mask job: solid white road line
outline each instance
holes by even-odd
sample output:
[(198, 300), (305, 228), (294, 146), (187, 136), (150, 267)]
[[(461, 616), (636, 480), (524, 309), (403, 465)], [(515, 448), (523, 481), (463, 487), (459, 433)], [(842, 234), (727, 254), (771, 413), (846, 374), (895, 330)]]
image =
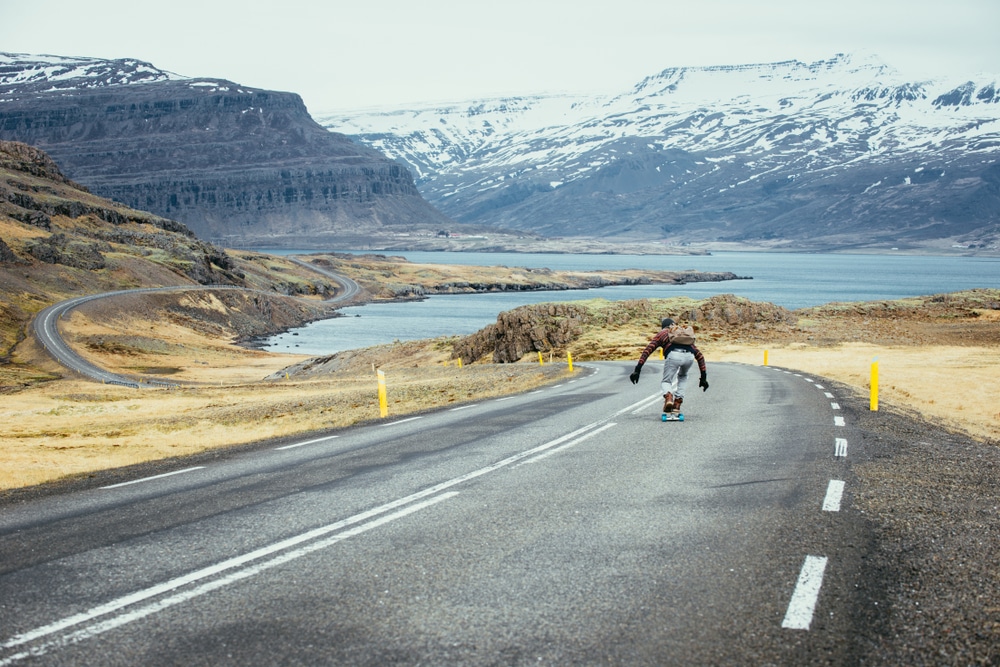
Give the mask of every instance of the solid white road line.
[[(53, 648), (74, 644), (135, 621), (241, 580), (246, 579), (266, 570), (289, 562), (423, 509), (455, 496), (459, 492), (449, 492), (412, 505), (326, 538), (287, 552), (269, 560), (232, 572), (225, 576), (205, 583), (199, 586), (105, 620), (0, 660), (0, 667), (4, 667), (27, 657), (41, 655)], [(88, 620), (92, 620), (95, 616), (64, 625), (51, 632), (39, 634), (44, 628), (14, 638), (2, 646), (6, 648), (25, 643), (30, 640)]]
[(525, 460), (519, 465), (535, 463), (556, 453), (574, 446), (586, 440), (595, 435), (616, 425), (615, 423), (608, 423), (595, 430), (587, 433), (576, 439), (560, 446), (546, 451), (532, 458)]
[(808, 630), (812, 620), (828, 559), (825, 557), (807, 556), (802, 567), (798, 580), (782, 624), (782, 628)]
[(321, 438), (291, 444), (275, 448), (276, 451), (285, 450), (296, 448), (330, 440), (339, 437), (338, 435), (332, 435)]
[(822, 511), (836, 512), (840, 511), (841, 503), (845, 485), (845, 481), (835, 480), (830, 480), (826, 495), (823, 502)]
[(189, 468), (153, 476), (134, 480), (102, 487), (99, 488), (103, 489), (112, 489), (159, 479), (185, 473), (197, 470), (204, 469), (205, 466), (198, 466)]
[(631, 414), (639, 414), (645, 411), (650, 405), (654, 403), (659, 400), (663, 397), (657, 394), (641, 401), (638, 405), (638, 407), (633, 410)]
[[(0, 645), (2, 649), (13, 648), (112, 613), (123, 608), (230, 570), (240, 570), (252, 562), (292, 548), (367, 521), (375, 517), (439, 494), (452, 487), (508, 466), (574, 439), (589, 431), (600, 427), (618, 415), (635, 406), (630, 406), (611, 417), (585, 426), (531, 449), (523, 451), (497, 462), (345, 519), (306, 532), (242, 555), (218, 563), (137, 592), (116, 599), (83, 612), (65, 618), (16, 636)], [(10, 664), (14, 660), (35, 654), (41, 647), (34, 647), (23, 654), (9, 657), (0, 662), (0, 667)], [(64, 638), (45, 645), (51, 647), (63, 642)], [(210, 590), (214, 586), (212, 582), (204, 585)]]
[(846, 457), (848, 449), (848, 441), (843, 438), (835, 438), (835, 457)]

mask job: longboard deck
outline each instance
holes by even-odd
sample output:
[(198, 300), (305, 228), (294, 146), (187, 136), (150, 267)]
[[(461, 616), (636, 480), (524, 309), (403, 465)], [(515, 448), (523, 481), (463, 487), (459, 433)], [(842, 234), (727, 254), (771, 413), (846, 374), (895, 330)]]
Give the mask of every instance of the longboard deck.
[(663, 422), (670, 421), (684, 421), (685, 419), (683, 413), (663, 413), (661, 419)]

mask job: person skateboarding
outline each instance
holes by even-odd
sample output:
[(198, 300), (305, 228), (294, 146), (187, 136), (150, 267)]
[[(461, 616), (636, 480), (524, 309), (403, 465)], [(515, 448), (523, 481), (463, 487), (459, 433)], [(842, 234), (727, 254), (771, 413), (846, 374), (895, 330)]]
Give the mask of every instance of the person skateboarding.
[(658, 347), (662, 347), (664, 352), (664, 364), (661, 382), (661, 389), (664, 399), (663, 411), (665, 420), (670, 412), (679, 412), (684, 399), (688, 375), (692, 365), (697, 362), (700, 372), (699, 386), (706, 392), (709, 386), (707, 379), (707, 366), (703, 355), (695, 344), (694, 332), (690, 326), (684, 327), (677, 326), (672, 318), (666, 317), (661, 322), (661, 330), (649, 342), (640, 355), (637, 365), (629, 377), (633, 385), (638, 382), (643, 365), (651, 353)]

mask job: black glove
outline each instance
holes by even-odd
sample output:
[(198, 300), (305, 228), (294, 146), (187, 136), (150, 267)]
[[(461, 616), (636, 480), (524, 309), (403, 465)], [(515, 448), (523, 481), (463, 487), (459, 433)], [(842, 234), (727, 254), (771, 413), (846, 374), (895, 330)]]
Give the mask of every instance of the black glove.
[(707, 381), (707, 374), (702, 373), (699, 381), (699, 385), (705, 392), (709, 388), (709, 384)]
[(630, 375), (629, 378), (632, 384), (637, 384), (639, 379), (642, 367), (642, 363), (637, 364), (634, 370)]

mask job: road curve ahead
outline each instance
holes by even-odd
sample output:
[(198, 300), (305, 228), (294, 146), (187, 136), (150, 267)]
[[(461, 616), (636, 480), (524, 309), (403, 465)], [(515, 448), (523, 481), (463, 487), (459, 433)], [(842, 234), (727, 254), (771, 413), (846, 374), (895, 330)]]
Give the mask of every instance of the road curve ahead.
[(650, 367), (636, 387), (626, 380), (632, 364), (605, 362), (580, 365), (572, 380), (545, 389), (263, 446), (201, 463), (169, 462), (158, 474), (139, 479), (106, 476), (94, 489), (0, 507), (0, 665), (141, 664), (303, 664), (332, 665), (433, 664), (835, 664), (856, 663), (881, 610), (867, 599), (864, 547), (872, 538), (850, 508), (852, 426), (841, 415), (837, 397), (817, 380), (770, 368), (710, 363), (710, 391), (688, 394), (685, 422), (661, 423), (656, 372)]
[[(110, 372), (84, 359), (65, 342), (58, 329), (58, 321), (80, 305), (94, 300), (147, 292), (199, 290), (242, 290), (246, 288), (223, 285), (199, 285), (123, 290), (78, 297), (57, 303), (42, 310), (32, 321), (32, 330), (36, 338), (55, 360), (66, 368), (99, 382), (137, 388), (144, 386), (154, 387), (171, 386), (176, 384), (148, 379), (141, 382), (135, 378)], [(361, 294), (361, 287), (350, 278), (334, 273), (289, 256), (289, 260), (333, 280), (340, 286), (342, 290), (326, 301), (330, 303), (348, 302)]]

